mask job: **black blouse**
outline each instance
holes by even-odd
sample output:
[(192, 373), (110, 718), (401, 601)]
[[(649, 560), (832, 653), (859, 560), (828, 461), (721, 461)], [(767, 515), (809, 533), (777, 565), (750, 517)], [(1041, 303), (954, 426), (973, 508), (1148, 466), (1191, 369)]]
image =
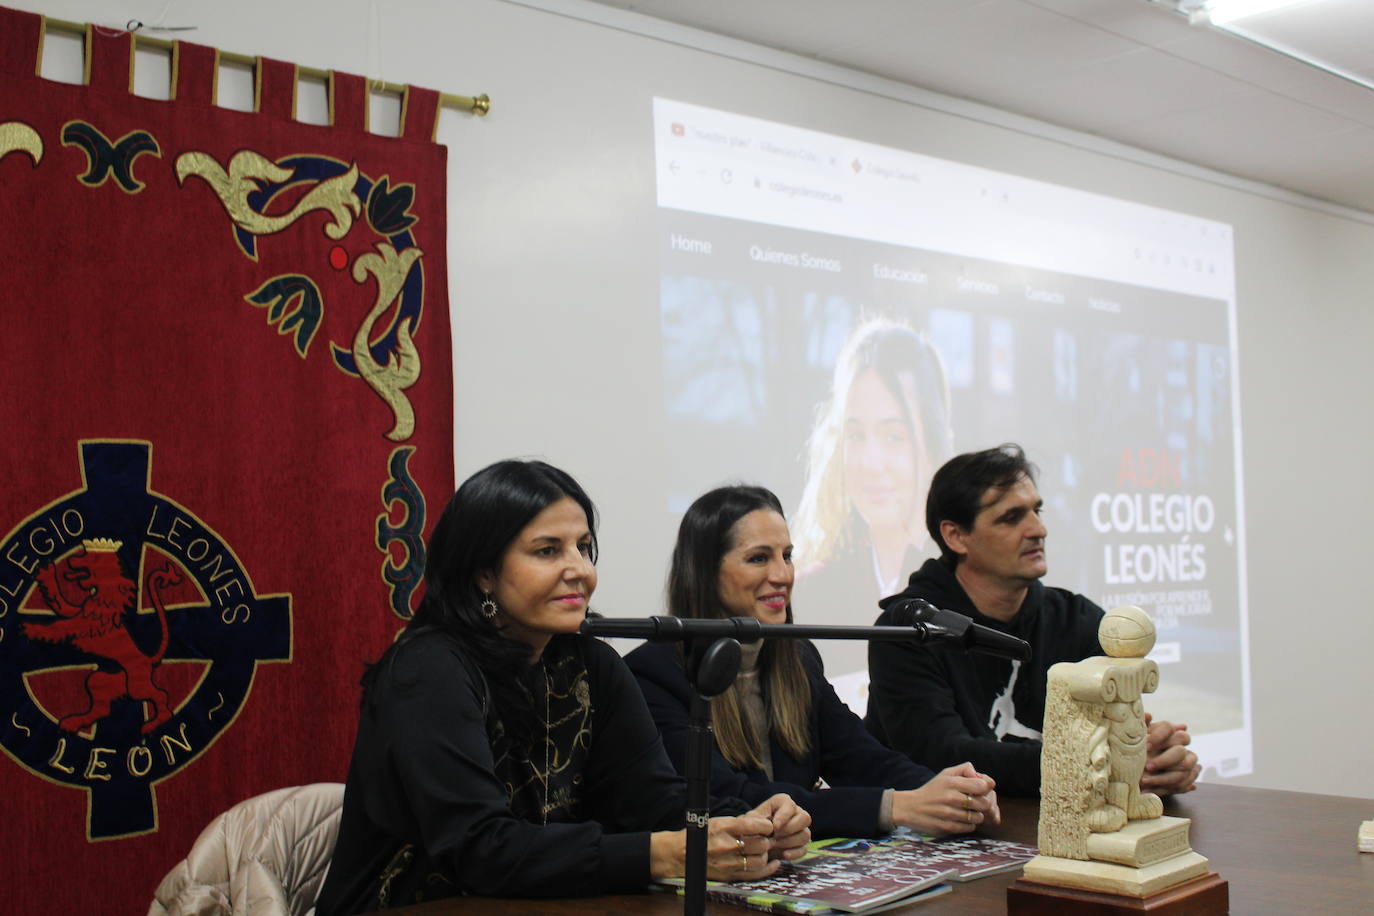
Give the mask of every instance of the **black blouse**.
[(670, 763), (638, 689), (615, 650), (596, 640), (579, 636), (556, 636), (521, 678), (541, 724), (530, 747), (516, 748), (492, 710), (483, 676), (455, 639), (436, 631), (417, 635), (395, 652), (367, 693), (350, 767), (338, 842), (317, 909), (319, 916), (357, 912), (462, 894), (534, 897), (570, 896), (643, 890), (649, 882), (649, 831), (682, 827), (686, 789)]

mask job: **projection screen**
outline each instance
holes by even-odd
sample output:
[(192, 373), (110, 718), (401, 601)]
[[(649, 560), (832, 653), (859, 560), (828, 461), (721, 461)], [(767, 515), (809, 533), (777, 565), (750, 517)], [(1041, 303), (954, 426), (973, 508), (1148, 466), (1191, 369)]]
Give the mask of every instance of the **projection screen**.
[[(1051, 584), (1082, 592), (1104, 607), (1138, 604), (1156, 620), (1162, 684), (1150, 707), (1190, 726), (1203, 761), (1224, 777), (1252, 771), (1232, 233), (1227, 224), (792, 126), (659, 98), (653, 102), (658, 219), (662, 245), (659, 299), (670, 512), (681, 513), (705, 479), (766, 482), (784, 502), (796, 548), (795, 616), (808, 623), (872, 623), (878, 597), (897, 591), (924, 558), (938, 554), (923, 526), (925, 493), (932, 471), (951, 455), (1008, 442), (1020, 443), (1040, 470)], [(852, 703), (862, 704), (863, 643), (821, 644), (828, 672)]]

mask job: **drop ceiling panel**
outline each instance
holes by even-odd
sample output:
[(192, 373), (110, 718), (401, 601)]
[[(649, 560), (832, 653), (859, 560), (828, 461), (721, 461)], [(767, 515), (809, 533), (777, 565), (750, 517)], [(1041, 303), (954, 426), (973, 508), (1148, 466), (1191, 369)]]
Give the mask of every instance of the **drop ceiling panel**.
[(949, 16), (970, 12), (994, 0), (873, 0), (849, 0), (843, 3), (798, 3), (793, 0), (692, 0), (602, 0), (603, 4), (633, 11), (671, 22), (813, 57), (832, 58), (840, 49), (871, 46), (876, 35), (885, 46), (882, 53), (890, 57), (902, 46), (900, 37), (917, 40), (932, 27), (938, 28)]
[(1061, 14), (1139, 43), (1151, 45), (1177, 38), (1179, 30), (1179, 16), (1160, 5), (1132, 0), (1027, 0), (1032, 4)]
[(1317, 79), (1327, 83), (1332, 79), (1330, 75), (1307, 64), (1226, 32), (1208, 28), (1189, 28), (1171, 40), (1158, 45), (1159, 50), (1263, 87), (1275, 88)]
[[(863, 69), (894, 75), (909, 82), (932, 80), (945, 87), (970, 81), (982, 85), (1021, 81), (1043, 77), (1068, 66), (1081, 65), (1136, 50), (1138, 44), (1100, 29), (1018, 0), (993, 0), (946, 16), (937, 30), (927, 29), (916, 35), (892, 31), (885, 57), (863, 62)], [(884, 59), (895, 65), (890, 71), (882, 65)]]
[(1137, 122), (1117, 124), (1112, 135), (1134, 145), (1252, 179), (1269, 181), (1297, 190), (1306, 190), (1291, 170), (1291, 162), (1304, 162), (1303, 173), (1311, 171), (1305, 164), (1316, 144), (1337, 143), (1352, 130), (1350, 122), (1273, 95), (1262, 90), (1254, 89), (1228, 97), (1224, 104)]
[(1006, 104), (1041, 118), (1086, 131), (1110, 134), (1116, 125), (1139, 123), (1169, 114), (1212, 107), (1254, 89), (1248, 84), (1146, 47), (1136, 51), (1067, 71), (1018, 87), (1015, 95), (1004, 93)]
[(1184, 39), (1163, 45), (1160, 50), (1218, 70), (1259, 87), (1268, 88), (1290, 99), (1374, 126), (1374, 91), (1308, 64), (1261, 47), (1243, 39), (1215, 30), (1204, 30)]
[(1374, 90), (1349, 81), (1314, 74), (1304, 81), (1286, 85), (1276, 90), (1286, 97), (1324, 111), (1351, 119), (1365, 126), (1374, 127)]

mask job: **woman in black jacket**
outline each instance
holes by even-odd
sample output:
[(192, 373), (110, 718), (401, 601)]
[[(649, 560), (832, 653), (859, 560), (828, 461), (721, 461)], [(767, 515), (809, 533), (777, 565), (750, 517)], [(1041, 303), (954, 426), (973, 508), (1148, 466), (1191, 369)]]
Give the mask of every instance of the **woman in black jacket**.
[[(594, 506), (568, 474), (541, 462), (504, 461), (482, 470), (462, 485), (441, 514), (427, 548), (424, 601), (402, 635), (366, 673), (360, 723), (345, 793), (338, 843), (316, 911), (322, 916), (367, 911), (460, 894), (555, 897), (643, 890), (652, 880), (683, 875), (685, 787), (670, 763), (631, 676), (614, 650), (578, 632), (597, 580)], [(771, 794), (747, 814), (709, 820), (708, 873), (717, 880), (763, 877), (805, 849), (808, 816), (788, 798)]]
[[(965, 763), (936, 774), (880, 744), (837, 696), (825, 678), (819, 654), (809, 642), (789, 639), (767, 639), (745, 648), (744, 664), (736, 684), (712, 702), (713, 733), (712, 794), (754, 800), (785, 792), (811, 813), (813, 836), (876, 836), (901, 825), (935, 835), (971, 832), (979, 823), (1000, 821), (993, 781)], [(731, 486), (711, 491), (694, 502), (682, 519), (668, 583), (669, 612), (683, 618), (753, 617), (765, 623), (791, 623), (792, 545), (779, 500), (761, 487)], [(626, 656), (678, 771), (685, 769), (691, 691), (677, 647), (648, 643)]]

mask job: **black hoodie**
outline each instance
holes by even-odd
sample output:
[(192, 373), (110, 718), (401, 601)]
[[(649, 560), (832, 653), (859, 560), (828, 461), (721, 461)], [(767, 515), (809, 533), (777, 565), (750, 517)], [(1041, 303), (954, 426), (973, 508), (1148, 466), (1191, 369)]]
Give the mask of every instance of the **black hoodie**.
[[(936, 770), (965, 761), (996, 780), (998, 792), (1005, 795), (1037, 795), (1040, 782), (1040, 741), (1032, 736), (1042, 730), (1048, 669), (1058, 662), (1076, 662), (1102, 652), (1096, 635), (1104, 611), (1082, 595), (1032, 582), (1017, 616), (1006, 623), (979, 613), (949, 567), (932, 558), (911, 576), (907, 588), (895, 598), (923, 598), (942, 608), (963, 613), (975, 622), (1026, 640), (1034, 653), (1027, 663), (978, 654), (967, 654), (955, 646), (909, 642), (870, 642), (869, 651), (870, 694), (866, 724), (879, 740)], [(895, 623), (886, 610), (876, 621), (878, 626)], [(994, 703), (1002, 713), (1002, 721), (994, 723)], [(1009, 704), (1005, 695), (1015, 670)]]

